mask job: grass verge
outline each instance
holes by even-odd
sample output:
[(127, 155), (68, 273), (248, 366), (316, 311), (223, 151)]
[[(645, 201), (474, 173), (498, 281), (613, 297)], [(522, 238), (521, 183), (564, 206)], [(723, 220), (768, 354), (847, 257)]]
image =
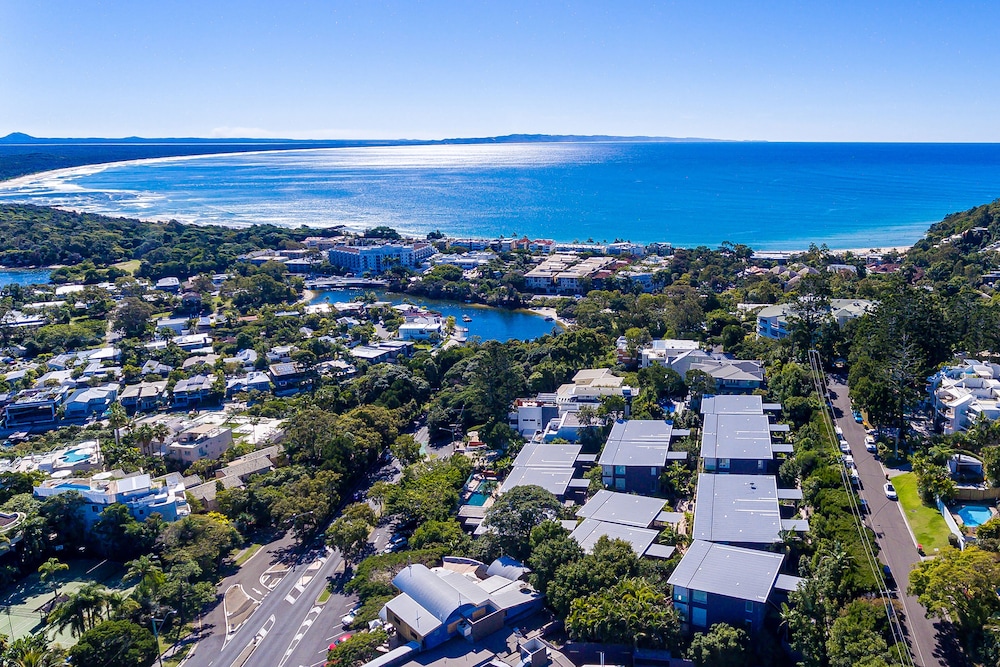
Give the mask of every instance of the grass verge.
[(241, 566), (255, 554), (264, 545), (259, 543), (253, 543), (247, 547), (234, 561), (236, 566)]
[(924, 505), (919, 496), (915, 474), (911, 472), (893, 477), (891, 480), (897, 492), (900, 503), (903, 507), (905, 516), (918, 542), (923, 545), (924, 553), (928, 555), (933, 555), (936, 549), (942, 549), (949, 546), (948, 538), (950, 531), (943, 518), (936, 508)]
[(317, 598), (316, 600), (316, 604), (322, 604), (326, 603), (333, 593), (327, 585), (323, 590)]

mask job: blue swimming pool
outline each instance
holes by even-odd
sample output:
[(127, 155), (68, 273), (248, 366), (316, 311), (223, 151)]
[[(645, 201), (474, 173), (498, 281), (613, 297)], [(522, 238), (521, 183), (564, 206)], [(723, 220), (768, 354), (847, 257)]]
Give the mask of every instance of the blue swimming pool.
[(92, 454), (90, 450), (70, 450), (60, 458), (67, 463), (75, 463), (89, 459)]
[(961, 517), (965, 525), (972, 527), (978, 526), (986, 522), (993, 516), (989, 506), (978, 504), (962, 504), (952, 509), (953, 513)]
[(486, 494), (477, 491), (470, 494), (466, 502), (466, 504), (474, 506), (483, 506), (488, 498), (489, 496)]

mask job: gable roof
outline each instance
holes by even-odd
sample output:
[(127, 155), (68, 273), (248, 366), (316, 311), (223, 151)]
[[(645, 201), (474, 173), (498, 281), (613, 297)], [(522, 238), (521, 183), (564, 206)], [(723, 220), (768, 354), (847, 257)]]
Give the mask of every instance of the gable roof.
[(701, 453), (702, 458), (723, 459), (741, 459), (762, 460), (771, 459), (773, 454), (768, 417), (762, 414), (705, 414), (702, 434)]
[(782, 554), (717, 544), (697, 540), (692, 543), (669, 579), (668, 584), (693, 590), (762, 603), (766, 602), (773, 588), (784, 558)]
[(662, 420), (618, 420), (612, 428), (598, 462), (601, 466), (664, 466), (667, 459), (670, 441), (672, 436), (672, 425)]
[(717, 542), (769, 544), (780, 541), (781, 524), (775, 476), (765, 475), (716, 474), (700, 474), (698, 478), (693, 533), (695, 539)]
[(577, 510), (577, 517), (615, 523), (638, 528), (649, 528), (663, 510), (664, 500), (645, 496), (620, 493), (607, 490), (600, 490), (582, 507)]

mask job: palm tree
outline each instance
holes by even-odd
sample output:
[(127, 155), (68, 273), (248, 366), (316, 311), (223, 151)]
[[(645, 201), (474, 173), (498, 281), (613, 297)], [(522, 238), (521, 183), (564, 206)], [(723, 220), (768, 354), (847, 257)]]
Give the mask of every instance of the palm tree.
[(55, 600), (58, 586), (53, 577), (59, 572), (69, 570), (69, 566), (54, 557), (50, 557), (48, 560), (40, 565), (37, 570), (40, 574), (40, 579), (43, 584), (48, 583), (52, 589), (54, 594), (53, 601)]
[(125, 580), (139, 579), (139, 586), (145, 588), (147, 593), (152, 594), (156, 592), (165, 579), (164, 573), (158, 564), (149, 555), (143, 555), (136, 559), (126, 563), (127, 569)]
[(112, 403), (108, 410), (108, 422), (110, 427), (114, 429), (114, 433), (116, 445), (120, 446), (120, 428), (124, 426), (129, 422), (127, 414), (121, 403), (116, 401)]
[(133, 436), (135, 440), (139, 445), (140, 450), (144, 456), (151, 456), (150, 446), (154, 438), (153, 430), (151, 426), (147, 424), (142, 424), (133, 431)]
[(161, 449), (166, 440), (171, 434), (171, 430), (163, 423), (158, 422), (152, 425), (152, 432), (154, 440), (158, 442)]

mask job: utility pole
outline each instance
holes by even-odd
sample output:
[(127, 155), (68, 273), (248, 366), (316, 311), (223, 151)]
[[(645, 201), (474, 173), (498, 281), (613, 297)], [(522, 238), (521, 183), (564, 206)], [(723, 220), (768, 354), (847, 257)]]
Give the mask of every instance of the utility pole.
[(162, 652), (160, 651), (159, 640), (159, 630), (170, 616), (177, 612), (174, 610), (169, 610), (162, 619), (157, 619), (155, 616), (150, 618), (153, 632), (157, 645), (157, 655), (159, 667), (163, 667), (162, 658)]

